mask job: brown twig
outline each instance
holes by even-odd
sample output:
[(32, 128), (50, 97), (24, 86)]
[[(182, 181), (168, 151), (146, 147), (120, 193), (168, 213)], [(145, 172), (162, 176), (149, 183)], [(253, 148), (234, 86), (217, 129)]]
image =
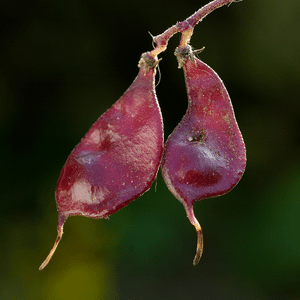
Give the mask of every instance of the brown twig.
[(182, 22), (178, 22), (174, 25), (161, 34), (153, 37), (153, 41), (155, 42), (156, 46), (152, 51), (148, 52), (148, 55), (155, 57), (167, 49), (167, 45), (170, 38), (175, 34), (179, 32), (184, 33), (181, 40), (180, 45), (181, 46), (187, 45), (193, 33), (193, 28), (205, 17), (216, 9), (227, 4), (231, 4), (237, 0), (213, 0), (201, 8), (192, 15)]

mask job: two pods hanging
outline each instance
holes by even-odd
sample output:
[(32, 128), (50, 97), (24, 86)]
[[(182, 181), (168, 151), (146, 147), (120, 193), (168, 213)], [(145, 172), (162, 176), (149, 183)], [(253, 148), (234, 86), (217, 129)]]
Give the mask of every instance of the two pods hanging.
[[(194, 259), (194, 266), (199, 262), (203, 249), (203, 240), (202, 229), (193, 212), (193, 204), (198, 200), (218, 196), (230, 191), (238, 182), (244, 173), (246, 162), (246, 151), (242, 136), (237, 124), (229, 96), (222, 81), (212, 69), (197, 58), (189, 45), (179, 46), (175, 53), (178, 59), (179, 66), (183, 66), (188, 97), (188, 109), (182, 120), (169, 137), (165, 145), (163, 139), (163, 125), (161, 113), (156, 97), (154, 79), (158, 62), (157, 55), (166, 49), (167, 41), (174, 34), (172, 26), (169, 35), (168, 30), (160, 37), (163, 42), (152, 51), (152, 56), (147, 53), (143, 54), (139, 63), (140, 71), (132, 84), (119, 100), (97, 120), (71, 153), (62, 170), (58, 181), (55, 195), (58, 213), (57, 238), (51, 251), (40, 267), (40, 271), (47, 265), (54, 253), (63, 235), (63, 227), (68, 217), (79, 215), (97, 219), (105, 218), (116, 212), (146, 192), (151, 186), (156, 177), (160, 164), (166, 185), (176, 198), (183, 204), (190, 221), (197, 231), (198, 238), (196, 255)], [(197, 12), (199, 20), (205, 16), (201, 12), (207, 14), (219, 7), (235, 0), (214, 0)]]

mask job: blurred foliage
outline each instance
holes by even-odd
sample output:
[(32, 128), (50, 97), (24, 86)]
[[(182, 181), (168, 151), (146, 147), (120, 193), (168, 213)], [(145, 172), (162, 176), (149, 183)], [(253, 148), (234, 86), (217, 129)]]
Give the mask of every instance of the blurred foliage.
[[(203, 257), (198, 267), (191, 267), (196, 245), (196, 234), (186, 218), (182, 205), (170, 194), (159, 173), (155, 192), (155, 185), (142, 197), (106, 220), (93, 220), (81, 217), (70, 218), (66, 223), (64, 237), (48, 267), (42, 272), (37, 270), (55, 241), (57, 216), (54, 195), (57, 178), (68, 155), (95, 120), (118, 99), (131, 83), (138, 72), (137, 63), (142, 52), (151, 50), (152, 42), (148, 31), (156, 36), (178, 21), (182, 21), (207, 1), (183, 1), (155, 0), (150, 3), (133, 0), (124, 1), (66, 0), (0, 0), (0, 123), (2, 168), (1, 177), (1, 251), (0, 299), (146, 299), (256, 299), (300, 299), (300, 241), (299, 237), (300, 149), (300, 97), (297, 91), (300, 80), (299, 1), (243, 1), (217, 10), (197, 25), (191, 43), (195, 48), (206, 47), (200, 58), (214, 69), (224, 81), (231, 96), (237, 118), (247, 146), (248, 163), (244, 177), (233, 191), (222, 197), (202, 201), (195, 205), (195, 212), (203, 228), (205, 248)], [(157, 89), (165, 124), (166, 138), (184, 115), (187, 103), (182, 70), (178, 70), (173, 52), (179, 41), (178, 35), (172, 38), (160, 64), (161, 81)]]

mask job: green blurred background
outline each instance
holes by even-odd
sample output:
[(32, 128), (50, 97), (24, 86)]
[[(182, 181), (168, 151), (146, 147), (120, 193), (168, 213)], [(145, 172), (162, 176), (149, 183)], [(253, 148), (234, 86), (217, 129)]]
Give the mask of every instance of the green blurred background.
[[(251, 1), (247, 0), (218, 9), (197, 25), (191, 43), (196, 48), (206, 47), (199, 57), (214, 69), (223, 80), (231, 96), (238, 122), (246, 143), (248, 160), (246, 171), (241, 181), (233, 191), (221, 197), (202, 201), (195, 205), (195, 212), (204, 230), (204, 254), (198, 266), (192, 266), (196, 245), (196, 233), (188, 221), (182, 206), (167, 189), (159, 173), (156, 186), (140, 198), (105, 221), (72, 216), (66, 223), (64, 236), (52, 260), (44, 271), (37, 270), (53, 245), (56, 235), (57, 216), (54, 195), (57, 180), (66, 158), (97, 118), (117, 100), (129, 86), (138, 72), (137, 64), (141, 53), (152, 49), (152, 41), (148, 31), (156, 36), (178, 21), (182, 21), (207, 2), (203, 0), (172, 1), (168, 0), (154, 0), (150, 3), (133, 0), (72, 0), (38, 0), (26, 1), (0, 0), (0, 92), (1, 176), (0, 180), (1, 213), (1, 246), (0, 299), (73, 299), (205, 299), (300, 299), (300, 155), (300, 100), (299, 92), (300, 80), (300, 1)], [(182, 70), (178, 70), (173, 52), (181, 37), (177, 35), (172, 38), (160, 64), (161, 80), (157, 90), (165, 124), (165, 138), (169, 135), (186, 111), (187, 101)]]

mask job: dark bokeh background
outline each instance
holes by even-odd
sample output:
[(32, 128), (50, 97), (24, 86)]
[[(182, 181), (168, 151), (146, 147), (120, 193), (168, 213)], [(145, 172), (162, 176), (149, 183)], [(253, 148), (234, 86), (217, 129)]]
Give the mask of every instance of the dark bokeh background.
[[(54, 192), (59, 173), (68, 155), (98, 117), (116, 101), (130, 85), (138, 72), (137, 63), (141, 54), (152, 49), (150, 33), (158, 35), (178, 21), (182, 21), (207, 1), (203, 0), (176, 1), (166, 0), (141, 1), (47, 0), (26, 1), (0, 0), (0, 79), (1, 191), (1, 231), (0, 299), (73, 299), (205, 299), (256, 299), (300, 299), (300, 199), (300, 137), (300, 98), (299, 94), (300, 78), (300, 1), (251, 1), (247, 0), (219, 9), (198, 24), (191, 42), (195, 48), (206, 47), (200, 58), (214, 69), (223, 80), (231, 96), (237, 119), (247, 146), (248, 164), (243, 178), (234, 190), (222, 197), (200, 201), (195, 206), (195, 212), (203, 228), (205, 248), (203, 258), (197, 267), (191, 266), (196, 246), (196, 234), (186, 217), (182, 206), (167, 189), (159, 172), (156, 191), (154, 186), (146, 194), (106, 220), (94, 220), (81, 217), (70, 218), (65, 225), (65, 234), (51, 262), (44, 271), (37, 271), (55, 241), (57, 216)], [(169, 135), (184, 114), (187, 102), (182, 70), (178, 70), (173, 52), (181, 37), (177, 35), (172, 38), (160, 64), (161, 81), (157, 89), (165, 124), (165, 137)]]

